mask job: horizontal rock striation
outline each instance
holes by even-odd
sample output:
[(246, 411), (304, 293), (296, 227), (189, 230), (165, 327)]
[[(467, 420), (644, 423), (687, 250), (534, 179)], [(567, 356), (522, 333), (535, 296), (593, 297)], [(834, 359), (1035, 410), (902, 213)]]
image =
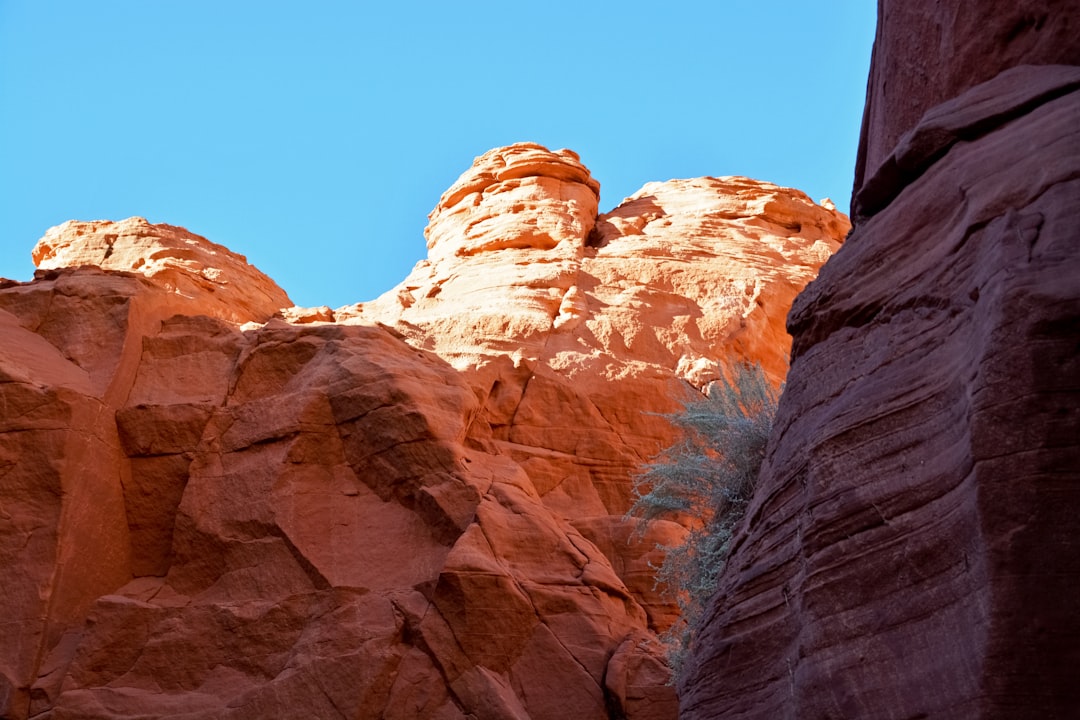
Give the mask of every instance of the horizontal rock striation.
[[(1077, 18), (1080, 13), (1080, 0), (1024, 0), (1020, 3), (995, 0), (958, 3), (935, 3), (924, 0), (878, 0), (878, 27), (872, 57), (859, 151), (855, 169), (856, 194), (885, 161), (908, 132), (915, 128), (926, 113), (1006, 70), (1023, 65), (1077, 65)], [(853, 216), (861, 216), (857, 196), (852, 205)], [(1021, 89), (1016, 84), (1009, 91)]]
[[(883, 2), (864, 128), (864, 159), (876, 159), (855, 189), (856, 227), (848, 241), (795, 302), (787, 324), (793, 335), (792, 364), (763, 473), (694, 653), (694, 669), (681, 688), (685, 718), (1071, 718), (1080, 702), (1073, 670), (1080, 658), (1080, 627), (1074, 604), (1080, 582), (1080, 540), (1072, 530), (1080, 510), (1080, 239), (1080, 66), (1017, 64), (1012, 49), (974, 64), (982, 82), (968, 86), (962, 60), (972, 55), (1001, 20), (987, 9), (953, 32), (941, 47), (959, 60), (940, 69), (955, 96), (933, 83), (903, 102), (921, 103), (921, 120), (892, 130), (904, 113), (880, 115), (881, 104), (899, 103), (888, 64), (925, 61), (910, 45), (928, 41), (900, 18), (934, 17), (926, 2)], [(1018, 29), (1028, 46), (1080, 61), (1076, 40), (1058, 45), (1065, 18), (1034, 1), (1002, 8), (1003, 14), (1036, 18)]]
[(290, 307), (285, 294), (236, 255), (188, 232), (135, 219), (116, 223), (70, 223), (49, 232), (34, 252), (42, 267), (35, 282), (0, 287), (0, 556), (0, 659), (0, 716), (86, 718), (673, 718), (678, 709), (656, 634), (672, 622), (675, 610), (653, 587), (656, 544), (681, 540), (684, 528), (664, 521), (641, 529), (623, 518), (638, 464), (674, 437), (662, 414), (717, 373), (716, 360), (759, 359), (780, 377), (788, 342), (781, 322), (792, 299), (844, 237), (847, 219), (793, 191), (736, 177), (650, 184), (610, 214), (597, 216), (598, 187), (575, 154), (523, 143), (486, 154), (443, 196), (428, 225), (430, 254), (399, 287), (374, 302), (339, 309)]

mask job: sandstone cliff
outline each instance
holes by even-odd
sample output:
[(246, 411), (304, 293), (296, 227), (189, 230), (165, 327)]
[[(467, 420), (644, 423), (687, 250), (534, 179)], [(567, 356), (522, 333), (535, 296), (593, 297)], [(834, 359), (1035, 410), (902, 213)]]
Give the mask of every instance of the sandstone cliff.
[(793, 335), (792, 365), (761, 480), (695, 651), (695, 669), (681, 688), (687, 718), (1067, 718), (1079, 709), (1080, 623), (1076, 611), (1080, 573), (1080, 351), (1080, 34), (1077, 2), (931, 3), (920, 0), (882, 0), (852, 206), (856, 226), (848, 241), (795, 303), (787, 324)]
[(181, 229), (142, 221), (69, 223), (48, 232), (33, 253), (40, 268), (34, 282), (0, 284), (0, 618), (0, 714), (6, 717), (79, 718), (673, 718), (678, 708), (655, 638), (674, 613), (653, 590), (654, 544), (679, 540), (682, 527), (658, 522), (638, 537), (625, 519), (634, 468), (673, 437), (661, 414), (712, 376), (715, 360), (755, 359), (780, 378), (789, 341), (782, 323), (792, 300), (847, 233), (846, 218), (794, 191), (742, 178), (705, 178), (648, 185), (612, 212), (597, 217), (598, 186), (574, 153), (521, 144), (489, 152), (443, 195), (427, 229), (429, 255), (398, 288), (371, 302), (335, 310), (294, 308), (281, 290), (239, 256)]

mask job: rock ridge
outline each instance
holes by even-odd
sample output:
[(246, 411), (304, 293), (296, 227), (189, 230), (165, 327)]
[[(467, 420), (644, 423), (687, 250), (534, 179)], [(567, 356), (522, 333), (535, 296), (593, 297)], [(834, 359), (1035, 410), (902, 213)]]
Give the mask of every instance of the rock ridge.
[[(380, 321), (460, 368), (482, 365), (492, 355), (511, 355), (517, 364), (552, 361), (572, 376), (580, 366), (614, 379), (636, 362), (625, 356), (646, 353), (699, 387), (716, 377), (709, 355), (718, 342), (731, 342), (743, 358), (761, 362), (778, 382), (786, 371), (787, 335), (772, 308), (785, 307), (838, 246), (851, 225), (830, 203), (820, 206), (798, 191), (740, 177), (708, 178), (651, 183), (608, 213), (597, 215), (598, 186), (570, 150), (553, 153), (533, 144), (520, 144), (482, 154), (456, 185), (472, 191), (448, 190), (433, 212), (427, 232), (431, 251), (402, 284), (374, 301), (333, 311), (337, 320)], [(462, 344), (459, 326), (463, 312), (471, 319), (475, 334)], [(642, 327), (670, 325), (674, 321), (682, 326), (668, 339)], [(651, 312), (646, 320), (620, 309), (627, 301)], [(712, 270), (685, 269), (687, 261), (712, 265)], [(511, 169), (509, 179), (498, 180), (505, 168)]]
[(145, 218), (134, 217), (119, 221), (70, 221), (50, 229), (33, 248), (32, 257), (38, 270), (50, 270), (68, 267), (91, 266), (107, 270), (138, 273), (182, 297), (198, 300), (204, 313), (233, 322), (264, 322), (282, 309), (293, 306), (287, 294), (268, 277), (248, 263), (245, 257), (182, 228), (165, 224), (151, 224)]

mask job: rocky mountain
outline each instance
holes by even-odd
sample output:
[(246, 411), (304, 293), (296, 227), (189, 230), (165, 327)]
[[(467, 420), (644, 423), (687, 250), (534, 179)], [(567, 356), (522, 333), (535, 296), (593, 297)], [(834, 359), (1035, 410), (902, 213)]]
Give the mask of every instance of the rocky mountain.
[(339, 308), (296, 308), (271, 280), (225, 248), (181, 229), (134, 218), (118, 222), (70, 222), (48, 231), (32, 253), (39, 268), (32, 282), (0, 281), (0, 702), (5, 718), (674, 718), (678, 704), (655, 636), (672, 622), (674, 610), (652, 587), (657, 543), (678, 542), (685, 529), (662, 521), (641, 529), (626, 519), (634, 471), (674, 435), (662, 415), (715, 376), (716, 361), (759, 360), (776, 381), (784, 375), (789, 342), (783, 323), (792, 301), (849, 231), (845, 216), (792, 190), (733, 176), (649, 184), (610, 213), (597, 215), (598, 185), (574, 153), (521, 144), (487, 152), (441, 197), (427, 229), (429, 254), (398, 287), (375, 301)]
[(796, 302), (787, 323), (793, 339), (791, 368), (759, 486), (723, 576), (681, 694), (686, 718), (1073, 718), (1080, 707), (1080, 620), (1076, 613), (1080, 571), (1080, 140), (1080, 2), (938, 3), (921, 0), (881, 0), (853, 200), (854, 231)]

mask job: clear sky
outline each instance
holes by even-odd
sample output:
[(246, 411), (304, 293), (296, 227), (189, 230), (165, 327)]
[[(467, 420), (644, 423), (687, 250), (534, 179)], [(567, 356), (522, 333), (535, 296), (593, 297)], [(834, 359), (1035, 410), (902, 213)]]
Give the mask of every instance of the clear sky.
[(601, 211), (610, 210), (647, 181), (706, 175), (744, 175), (802, 189), (816, 200), (828, 196), (847, 210), (876, 13), (874, 0), (795, 0), (609, 1), (585, 0), (420, 2), (225, 0), (0, 0), (0, 276), (26, 281), (33, 273), (29, 250), (48, 227), (70, 219), (120, 219), (134, 215), (187, 228), (241, 253), (280, 284), (297, 304), (338, 306), (371, 299), (398, 283), (426, 253), (422, 229), (439, 196), (481, 152), (523, 140), (574, 149), (601, 183)]

